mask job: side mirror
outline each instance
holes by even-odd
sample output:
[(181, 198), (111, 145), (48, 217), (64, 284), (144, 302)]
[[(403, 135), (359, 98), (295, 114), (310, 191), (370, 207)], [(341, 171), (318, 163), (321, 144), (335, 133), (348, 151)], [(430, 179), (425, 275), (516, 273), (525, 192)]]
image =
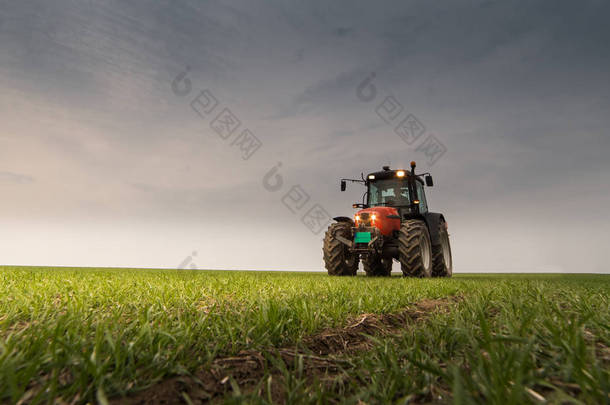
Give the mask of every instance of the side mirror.
[(432, 187), (434, 184), (433, 179), (431, 175), (427, 175), (426, 177), (425, 175), (425, 180), (426, 184), (428, 187)]
[(342, 192), (346, 190), (346, 184), (345, 180), (341, 180), (341, 183), (340, 188)]

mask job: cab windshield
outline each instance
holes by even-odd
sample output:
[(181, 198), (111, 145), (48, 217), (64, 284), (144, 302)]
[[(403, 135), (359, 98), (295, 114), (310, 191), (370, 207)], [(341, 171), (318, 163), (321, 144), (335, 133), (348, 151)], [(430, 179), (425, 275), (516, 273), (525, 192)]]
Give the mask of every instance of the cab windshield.
[(388, 179), (386, 180), (377, 180), (369, 183), (369, 187), (368, 206), (410, 206), (410, 201), (407, 181), (392, 179)]

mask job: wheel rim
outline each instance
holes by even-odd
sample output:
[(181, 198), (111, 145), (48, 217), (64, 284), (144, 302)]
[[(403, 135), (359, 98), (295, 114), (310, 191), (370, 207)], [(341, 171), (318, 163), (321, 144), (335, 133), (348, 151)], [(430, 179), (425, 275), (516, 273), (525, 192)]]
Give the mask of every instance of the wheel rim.
[(422, 237), (421, 239), (420, 237), (420, 250), (423, 264), (425, 269), (426, 269), (430, 268), (431, 262), (431, 255), (430, 246), (426, 238)]
[(451, 255), (449, 247), (449, 242), (447, 233), (443, 233), (442, 241), (443, 257), (446, 268), (449, 270), (452, 268)]

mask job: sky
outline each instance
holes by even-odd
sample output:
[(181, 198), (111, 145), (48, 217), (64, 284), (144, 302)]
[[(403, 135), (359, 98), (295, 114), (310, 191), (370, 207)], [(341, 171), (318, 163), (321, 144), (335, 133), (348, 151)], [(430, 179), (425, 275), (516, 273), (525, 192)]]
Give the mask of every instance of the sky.
[(610, 272), (607, 262), (610, 196), (610, 46), (609, 3), (601, 1), (458, 1), (193, 1), (0, 1), (0, 264), (24, 265), (296, 270), (323, 271), (321, 246), (327, 217), (355, 214), (350, 204), (361, 201), (363, 190), (357, 183), (340, 193), (339, 178), (357, 178), (384, 165), (405, 169), (413, 159), (421, 172), (431, 171), (436, 184), (427, 190), (429, 208), (446, 216), (451, 237), (455, 272)]

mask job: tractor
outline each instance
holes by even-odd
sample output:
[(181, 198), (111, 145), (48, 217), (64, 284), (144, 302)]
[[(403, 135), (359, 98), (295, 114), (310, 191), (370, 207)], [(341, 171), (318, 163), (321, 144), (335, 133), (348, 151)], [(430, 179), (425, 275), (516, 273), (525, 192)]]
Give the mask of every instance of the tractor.
[(382, 171), (370, 173), (366, 177), (361, 173), (361, 179), (341, 179), (340, 187), (342, 192), (346, 190), (346, 182), (360, 183), (367, 188), (361, 203), (353, 204), (353, 208), (360, 208), (353, 218), (341, 216), (333, 218), (335, 222), (330, 225), (325, 235), (323, 245), (323, 258), (329, 275), (338, 276), (356, 276), (360, 260), (367, 276), (390, 276), (394, 259), (400, 263), (403, 275), (410, 277), (450, 277), (452, 273), (452, 260), (447, 223), (443, 214), (429, 212), (423, 184), (429, 187), (434, 186), (431, 173), (415, 174), (416, 162), (411, 162), (411, 170), (393, 170), (388, 166), (383, 166)]

